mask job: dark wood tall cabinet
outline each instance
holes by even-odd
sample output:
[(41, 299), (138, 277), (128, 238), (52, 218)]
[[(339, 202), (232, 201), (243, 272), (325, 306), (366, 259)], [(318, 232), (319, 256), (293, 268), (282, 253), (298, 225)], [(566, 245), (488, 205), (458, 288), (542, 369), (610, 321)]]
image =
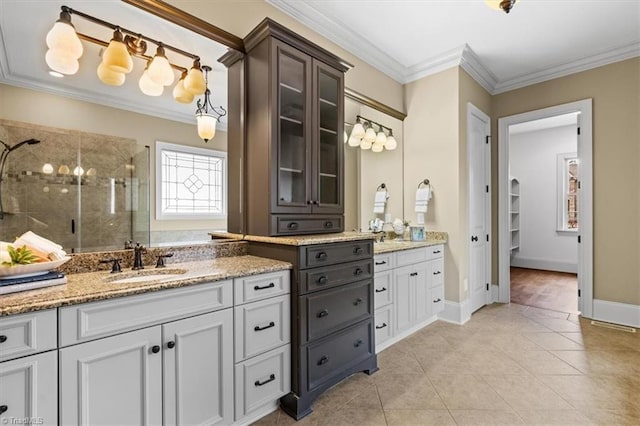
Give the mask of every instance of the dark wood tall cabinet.
[[(244, 39), (246, 54), (241, 60), (242, 66), (237, 65), (238, 56), (227, 58), (231, 82), (244, 84), (245, 104), (241, 116), (230, 122), (230, 126), (243, 127), (245, 132), (229, 142), (230, 181), (234, 177), (241, 181), (238, 190), (244, 196), (230, 197), (228, 232), (273, 236), (343, 232), (344, 228), (344, 161), (343, 157), (344, 109), (344, 73), (350, 66), (334, 55), (267, 18)], [(231, 148), (231, 144), (243, 143), (242, 147)]]

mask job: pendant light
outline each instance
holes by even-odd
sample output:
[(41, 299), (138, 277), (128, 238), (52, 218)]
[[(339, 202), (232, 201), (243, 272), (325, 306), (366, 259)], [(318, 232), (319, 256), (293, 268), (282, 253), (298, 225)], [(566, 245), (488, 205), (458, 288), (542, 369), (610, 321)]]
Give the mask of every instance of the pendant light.
[(216, 128), (217, 123), (221, 117), (227, 114), (226, 110), (220, 106), (219, 109), (215, 108), (211, 103), (210, 97), (211, 93), (208, 87), (208, 72), (211, 71), (211, 67), (207, 66), (203, 66), (202, 68), (205, 72), (205, 87), (204, 98), (197, 101), (196, 119), (199, 136), (206, 142), (215, 136)]
[(119, 28), (116, 27), (111, 40), (107, 48), (102, 55), (102, 64), (112, 71), (126, 74), (131, 72), (133, 68), (133, 62), (131, 57), (124, 42), (123, 35)]

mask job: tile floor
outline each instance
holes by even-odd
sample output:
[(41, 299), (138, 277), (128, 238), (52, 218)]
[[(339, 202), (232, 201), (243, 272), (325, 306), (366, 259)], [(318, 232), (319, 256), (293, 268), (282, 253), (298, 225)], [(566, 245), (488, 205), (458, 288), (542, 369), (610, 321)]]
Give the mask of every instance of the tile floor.
[[(460, 326), (438, 321), (378, 354), (379, 371), (371, 376), (359, 372), (328, 391), (315, 402), (312, 413), (298, 423), (308, 425), (517, 425), (640, 425), (640, 335), (591, 325), (590, 321), (567, 314), (514, 304), (493, 304), (478, 311), (467, 324)], [(296, 422), (279, 409), (254, 425), (287, 425)]]

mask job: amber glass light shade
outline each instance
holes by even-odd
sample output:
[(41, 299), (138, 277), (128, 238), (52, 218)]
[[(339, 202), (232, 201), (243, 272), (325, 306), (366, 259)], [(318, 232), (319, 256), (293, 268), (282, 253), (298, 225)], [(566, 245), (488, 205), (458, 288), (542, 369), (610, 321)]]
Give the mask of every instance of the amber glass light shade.
[(174, 98), (177, 102), (188, 104), (194, 101), (194, 94), (188, 91), (184, 87), (184, 80), (186, 76), (187, 72), (183, 72), (182, 76), (178, 82), (175, 86), (172, 93)]
[(193, 66), (188, 72), (185, 78), (184, 83), (184, 88), (191, 93), (196, 96), (204, 94), (206, 90), (206, 83), (204, 75), (201, 70), (199, 61), (195, 60)]
[(104, 83), (108, 85), (117, 86), (121, 86), (125, 81), (125, 74), (113, 71), (104, 65), (102, 62), (97, 69), (97, 74), (100, 80)]
[(133, 68), (133, 62), (131, 57), (123, 40), (122, 34), (117, 28), (112, 39), (102, 56), (102, 63), (113, 72), (123, 73), (125, 74), (131, 72)]

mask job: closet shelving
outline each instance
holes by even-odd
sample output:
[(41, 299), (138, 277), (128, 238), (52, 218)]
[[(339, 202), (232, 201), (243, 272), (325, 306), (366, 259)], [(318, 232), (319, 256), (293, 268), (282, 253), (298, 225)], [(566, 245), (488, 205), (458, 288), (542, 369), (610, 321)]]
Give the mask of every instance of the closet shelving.
[(512, 253), (520, 248), (520, 184), (517, 178), (511, 177), (510, 180), (509, 190), (510, 206), (510, 234), (511, 240), (510, 247)]

